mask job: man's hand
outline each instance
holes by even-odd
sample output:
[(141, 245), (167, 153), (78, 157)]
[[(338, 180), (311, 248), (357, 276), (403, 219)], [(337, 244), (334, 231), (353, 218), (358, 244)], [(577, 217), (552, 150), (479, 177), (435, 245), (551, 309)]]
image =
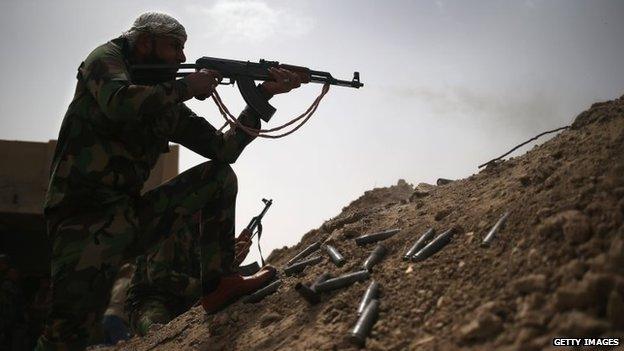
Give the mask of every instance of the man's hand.
[(191, 92), (194, 97), (200, 100), (204, 100), (212, 94), (222, 78), (221, 74), (218, 71), (206, 69), (202, 69), (198, 71), (190, 74), (184, 78), (186, 83), (189, 87)]
[(263, 82), (260, 87), (267, 95), (271, 96), (291, 91), (292, 89), (300, 87), (301, 84), (309, 82), (309, 77), (304, 74), (291, 71), (284, 69), (271, 67), (269, 70), (269, 74), (272, 80)]
[(244, 229), (241, 233), (235, 240), (235, 253), (234, 266), (237, 267), (243, 262), (249, 252), (250, 247), (252, 243), (251, 237), (253, 233), (248, 229)]

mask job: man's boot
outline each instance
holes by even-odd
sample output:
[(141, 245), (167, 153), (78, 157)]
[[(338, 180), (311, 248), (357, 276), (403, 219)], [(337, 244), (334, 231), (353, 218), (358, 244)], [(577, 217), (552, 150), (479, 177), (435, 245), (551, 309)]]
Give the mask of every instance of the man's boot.
[(273, 280), (277, 273), (276, 268), (267, 265), (255, 274), (250, 276), (243, 276), (239, 273), (235, 273), (221, 278), (217, 287), (214, 291), (203, 296), (201, 300), (201, 303), (205, 311), (209, 314), (217, 312), (235, 301), (242, 296), (252, 293), (263, 287), (268, 283)]

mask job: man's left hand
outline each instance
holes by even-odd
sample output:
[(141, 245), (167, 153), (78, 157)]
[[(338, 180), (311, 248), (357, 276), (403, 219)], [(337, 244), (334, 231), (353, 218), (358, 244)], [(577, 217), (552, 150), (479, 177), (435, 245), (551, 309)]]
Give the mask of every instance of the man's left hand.
[(263, 82), (260, 86), (266, 94), (272, 96), (278, 94), (289, 92), (293, 89), (300, 87), (302, 83), (307, 83), (309, 79), (296, 72), (280, 68), (273, 68), (269, 68), (269, 74), (272, 80)]

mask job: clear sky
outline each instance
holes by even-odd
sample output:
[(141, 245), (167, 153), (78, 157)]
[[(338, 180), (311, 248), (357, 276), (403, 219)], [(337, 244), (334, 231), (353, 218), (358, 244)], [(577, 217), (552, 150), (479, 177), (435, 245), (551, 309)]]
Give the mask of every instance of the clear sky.
[[(266, 255), (274, 248), (297, 243), (303, 234), (339, 213), (343, 207), (371, 188), (392, 185), (402, 178), (411, 183), (434, 182), (437, 177), (460, 178), (477, 172), (477, 165), (499, 155), (519, 143), (543, 131), (565, 125), (592, 103), (624, 95), (624, 1), (443, 1), (269, 1), (255, 0), (233, 1), (61, 1), (3, 0), (0, 4), (1, 84), (0, 139), (38, 141), (56, 140), (62, 117), (73, 94), (77, 66), (93, 48), (121, 34), (141, 12), (160, 11), (174, 15), (188, 30), (187, 60), (208, 56), (247, 60), (269, 59), (332, 72), (337, 78), (350, 79), (354, 70), (361, 71), (363, 89), (332, 88), (314, 116), (302, 129), (283, 139), (253, 141), (234, 165), (239, 181), (237, 232), (262, 208), (261, 197), (274, 198), (274, 204), (264, 220), (263, 248)], [(279, 109), (269, 126), (279, 125), (304, 111), (320, 91), (320, 85), (309, 85), (290, 94), (274, 98), (272, 104)], [(223, 123), (214, 103), (193, 101), (187, 105), (218, 127)], [(218, 88), (229, 110), (240, 111), (244, 103), (234, 87)], [(202, 157), (182, 148), (180, 169), (184, 170), (204, 161)]]

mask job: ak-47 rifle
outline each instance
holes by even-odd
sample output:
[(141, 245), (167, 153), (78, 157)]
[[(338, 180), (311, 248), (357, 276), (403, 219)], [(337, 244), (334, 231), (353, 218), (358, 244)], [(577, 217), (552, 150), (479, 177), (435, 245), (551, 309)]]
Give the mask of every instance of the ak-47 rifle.
[[(263, 198), (262, 200), (265, 205), (265, 206), (259, 215), (252, 218), (246, 229), (250, 231), (251, 233), (250, 239), (251, 239), (256, 235), (254, 234), (258, 234), (259, 238), (260, 238), (262, 230), (262, 225), (261, 223), (262, 219), (272, 204), (272, 199), (267, 200)], [(258, 231), (255, 230), (258, 229)]]
[[(237, 84), (240, 92), (247, 104), (259, 114), (264, 121), (268, 122), (276, 111), (256, 87), (255, 80), (264, 81), (271, 80), (269, 73), (269, 68), (283, 68), (309, 77), (309, 82), (356, 88), (364, 86), (360, 81), (359, 72), (355, 72), (351, 81), (335, 79), (329, 72), (312, 70), (306, 67), (284, 64), (274, 61), (269, 61), (262, 59), (258, 62), (242, 61), (209, 57), (201, 57), (193, 64), (168, 65), (162, 64), (149, 64), (135, 65), (131, 66), (131, 71), (150, 70), (157, 72), (163, 70), (169, 72), (180, 69), (192, 69), (196, 71), (204, 68), (218, 71), (222, 76), (229, 80), (219, 83), (223, 85)], [(192, 72), (177, 72), (176, 77), (182, 77), (192, 73)]]
[[(272, 204), (272, 199), (267, 200), (263, 198), (262, 200), (265, 205), (263, 209), (260, 214), (252, 218), (247, 227), (243, 230), (239, 236), (248, 236), (250, 241), (257, 233), (258, 237), (258, 249), (260, 253), (261, 258), (262, 266), (264, 266), (264, 260), (262, 256), (260, 245), (260, 240), (262, 232), (262, 224), (261, 222), (264, 216)], [(243, 261), (245, 257), (235, 257), (235, 262), (239, 265)]]

